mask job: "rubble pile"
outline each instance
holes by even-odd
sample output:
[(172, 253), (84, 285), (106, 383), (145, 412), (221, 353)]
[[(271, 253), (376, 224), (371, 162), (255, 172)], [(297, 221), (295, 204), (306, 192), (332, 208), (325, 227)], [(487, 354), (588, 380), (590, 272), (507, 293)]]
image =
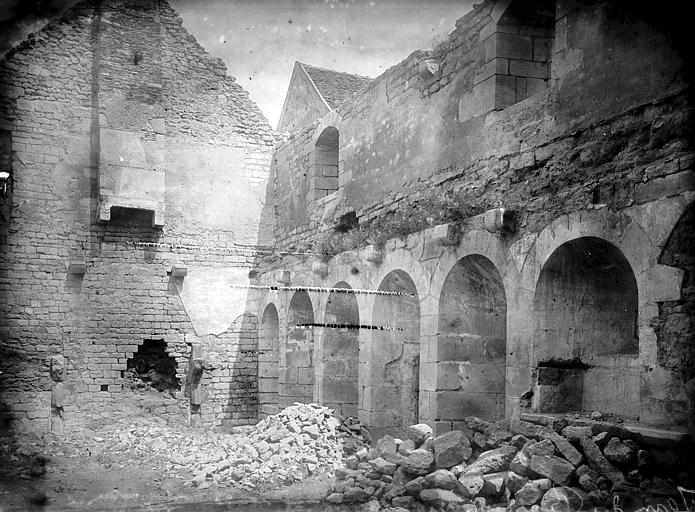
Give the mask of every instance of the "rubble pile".
[(328, 504), (344, 504), (370, 502), (385, 512), (422, 511), (442, 511), (513, 510), (520, 512), (547, 510), (607, 510), (618, 504), (623, 510), (631, 510), (679, 496), (675, 483), (653, 476), (654, 462), (651, 454), (637, 443), (626, 429), (616, 428), (597, 432), (590, 426), (573, 426), (560, 423), (550, 426), (521, 421), (489, 423), (473, 416), (465, 419), (466, 428), (436, 436), (427, 424), (412, 425), (405, 440), (385, 436), (370, 449), (364, 448), (345, 459), (345, 467), (335, 472), (337, 482), (325, 499)]
[(276, 415), (272, 415), (249, 428), (244, 434), (217, 451), (196, 459), (192, 484), (198, 486), (217, 484), (232, 484), (251, 490), (266, 489), (295, 482), (319, 472), (333, 473), (334, 469), (343, 466), (343, 452), (350, 454), (361, 450), (368, 441), (368, 433), (354, 417), (345, 419), (335, 416), (332, 409), (314, 404), (302, 404), (296, 403)]

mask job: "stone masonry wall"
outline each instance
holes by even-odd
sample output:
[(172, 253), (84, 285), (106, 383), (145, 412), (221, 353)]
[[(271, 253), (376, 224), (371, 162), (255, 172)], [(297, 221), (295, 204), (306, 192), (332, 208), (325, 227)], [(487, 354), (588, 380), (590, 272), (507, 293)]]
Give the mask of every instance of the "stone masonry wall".
[[(496, 94), (503, 93), (481, 75), (497, 47), (482, 43), (497, 31), (496, 22), (511, 2), (487, 1), (459, 20), (449, 39), (430, 52), (417, 51), (373, 81), (369, 88), (314, 125), (290, 135), (276, 150), (275, 189), (277, 217), (276, 238), (279, 249), (328, 255), (354, 248), (365, 257), (364, 245), (426, 232), (441, 224), (466, 219), (498, 206), (518, 212), (513, 233), (500, 234), (507, 265), (519, 253), (533, 252), (558, 222), (602, 216), (609, 220), (592, 233), (620, 247), (614, 232), (671, 232), (676, 222), (660, 204), (691, 202), (695, 184), (693, 141), (692, 65), (687, 49), (686, 11), (676, 14), (608, 1), (587, 3), (557, 0), (549, 87), (501, 110), (494, 110)], [(689, 326), (676, 327), (678, 342), (671, 335), (683, 309), (680, 302), (673, 305), (670, 274), (651, 260), (630, 260), (640, 286), (639, 323), (640, 420), (654, 424), (684, 424), (687, 407), (684, 389), (687, 371), (666, 366), (663, 343), (673, 347), (689, 336)], [(306, 205), (306, 179), (315, 142), (326, 126), (335, 126), (340, 132), (340, 189), (310, 208)], [(509, 277), (505, 285), (508, 301), (516, 300), (520, 311), (509, 313), (508, 332), (509, 353), (533, 360), (533, 312), (526, 310), (521, 297), (536, 285), (523, 276)], [(507, 415), (515, 409), (509, 401), (530, 388), (529, 365), (507, 361)], [(460, 252), (487, 254), (490, 244), (476, 230), (464, 231), (464, 239), (474, 240), (469, 247), (453, 245)], [(346, 234), (335, 230), (342, 215), (355, 211), (360, 228)], [(333, 286), (315, 273), (301, 276), (303, 286)], [(266, 262), (265, 270), (293, 267), (290, 258)], [(413, 280), (432, 283), (413, 263)], [(327, 265), (342, 277), (339, 256)], [(639, 276), (635, 264), (646, 265), (652, 277)], [(376, 288), (380, 283), (360, 277), (364, 288)], [(665, 326), (658, 340), (649, 323)], [(514, 272), (526, 273), (526, 258)], [(537, 253), (541, 267), (549, 254)], [(683, 254), (688, 250), (681, 245), (672, 252)], [(423, 261), (430, 250), (426, 248), (417, 261)], [(578, 227), (574, 236), (588, 236)], [(661, 247), (649, 245), (650, 254)]]
[[(229, 77), (221, 60), (210, 57), (182, 27), (182, 21), (165, 2), (108, 1), (83, 3), (30, 38), (0, 61), (0, 130), (11, 133), (12, 191), (2, 199), (9, 216), (0, 225), (0, 284), (1, 414), (5, 427), (46, 429), (51, 402), (47, 358), (60, 353), (68, 360), (68, 382), (74, 393), (66, 409), (66, 424), (78, 424), (91, 414), (85, 405), (102, 396), (117, 399), (127, 361), (146, 339), (165, 339), (168, 353), (176, 359), (182, 387), (178, 402), (186, 409), (188, 401), (183, 394), (191, 344), (202, 345), (208, 365), (202, 380), (206, 396), (202, 409), (203, 425), (242, 424), (257, 418), (257, 324), (248, 290), (229, 291), (234, 276), (247, 276), (255, 257), (251, 248), (271, 225), (261, 216), (274, 140), (271, 129), (246, 92)], [(112, 209), (110, 222), (98, 223), (100, 155), (105, 151), (120, 152), (126, 162), (136, 150), (153, 170), (165, 173), (164, 226), (153, 227), (150, 212)], [(70, 260), (86, 263), (84, 276), (66, 272)], [(188, 267), (188, 277), (176, 278), (169, 274), (173, 264)], [(207, 306), (233, 300), (223, 315)]]

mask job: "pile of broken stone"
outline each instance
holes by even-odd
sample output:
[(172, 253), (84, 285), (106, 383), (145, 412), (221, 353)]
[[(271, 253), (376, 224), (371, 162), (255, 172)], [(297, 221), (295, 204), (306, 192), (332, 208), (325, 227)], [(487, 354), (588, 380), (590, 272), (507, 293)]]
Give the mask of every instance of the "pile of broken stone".
[(655, 492), (663, 497), (678, 494), (674, 486), (658, 478), (646, 478), (652, 465), (651, 455), (633, 440), (610, 436), (605, 431), (594, 435), (590, 426), (564, 426), (555, 431), (551, 427), (520, 421), (491, 423), (471, 416), (466, 421), (466, 433), (458, 429), (435, 437), (429, 425), (420, 424), (409, 427), (406, 440), (385, 436), (371, 449), (363, 449), (346, 459), (344, 468), (336, 471), (336, 484), (325, 500), (332, 504), (370, 502), (384, 512), (425, 511), (432, 510), (474, 512), (481, 510), (515, 510), (519, 512), (546, 510), (607, 510), (618, 504), (625, 511), (645, 505), (640, 496), (645, 494), (645, 485), (654, 487)]
[(343, 418), (335, 414), (332, 409), (314, 404), (302, 404), (296, 403), (277, 414), (269, 416), (255, 425), (247, 428), (220, 452), (215, 456), (197, 460), (194, 469), (195, 476), (189, 483), (199, 487), (215, 484), (227, 484), (251, 490), (263, 490), (293, 483), (322, 472), (332, 476), (335, 469), (343, 466), (343, 452), (354, 453), (369, 443), (369, 435), (356, 418)]

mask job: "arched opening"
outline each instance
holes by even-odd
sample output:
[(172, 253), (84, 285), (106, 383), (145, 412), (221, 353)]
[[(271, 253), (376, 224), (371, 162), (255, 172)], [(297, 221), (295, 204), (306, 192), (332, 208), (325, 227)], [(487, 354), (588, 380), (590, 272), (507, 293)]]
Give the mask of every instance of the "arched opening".
[(502, 279), (494, 264), (482, 255), (470, 255), (459, 260), (448, 274), (444, 282), (439, 302), (436, 387), (437, 391), (436, 417), (441, 422), (454, 422), (462, 420), (467, 416), (477, 416), (487, 420), (497, 420), (505, 417), (506, 347), (506, 298)]
[(639, 347), (637, 326), (638, 294), (636, 279), (628, 262), (620, 250), (605, 240), (594, 237), (582, 237), (565, 243), (556, 249), (544, 265), (537, 283), (534, 298), (534, 353), (537, 363), (533, 402), (534, 410), (539, 412), (598, 411), (632, 417), (637, 417), (639, 403), (638, 356)]
[(277, 311), (273, 304), (269, 304), (265, 309), (262, 317), (258, 342), (258, 378), (259, 400), (259, 414), (263, 417), (278, 413), (278, 383), (279, 321)]
[(314, 345), (314, 333), (313, 329), (314, 317), (313, 308), (308, 293), (303, 290), (295, 292), (290, 302), (288, 313), (286, 343), (285, 350), (280, 352), (280, 370), (278, 388), (278, 405), (282, 408), (292, 405), (294, 402), (307, 403), (313, 402), (314, 373), (313, 359)]
[(488, 76), (495, 81), (495, 109), (502, 109), (540, 92), (549, 86), (551, 78), (551, 66), (554, 49), (555, 21), (555, 0), (514, 0), (509, 6), (498, 21), (495, 33), (485, 40), (484, 45), (486, 49), (486, 66), (494, 75), (483, 73), (480, 78)]
[(323, 130), (316, 143), (314, 153), (313, 171), (311, 174), (309, 190), (313, 200), (317, 200), (338, 190), (339, 184), (339, 131), (334, 127), (330, 126)]
[(391, 292), (395, 295), (387, 294), (377, 295), (374, 302), (373, 323), (377, 330), (372, 331), (370, 389), (364, 391), (370, 395), (371, 415), (370, 428), (375, 439), (387, 434), (402, 437), (410, 425), (418, 423), (419, 413), (418, 405), (419, 383), (420, 325), (420, 309), (419, 298), (414, 283), (408, 274), (400, 270), (395, 270), (386, 275), (377, 289), (381, 292)]
[(357, 416), (358, 398), (359, 336), (359, 312), (356, 298), (350, 286), (344, 281), (334, 286), (346, 292), (332, 291), (329, 295), (326, 307), (322, 359), (322, 375), (320, 396), (323, 404), (331, 407), (344, 416)]

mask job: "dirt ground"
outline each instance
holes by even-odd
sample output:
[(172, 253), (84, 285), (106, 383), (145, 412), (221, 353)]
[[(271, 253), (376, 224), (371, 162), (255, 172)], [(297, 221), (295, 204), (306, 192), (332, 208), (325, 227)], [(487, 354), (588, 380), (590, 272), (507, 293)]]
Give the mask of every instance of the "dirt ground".
[(326, 510), (319, 502), (326, 496), (333, 481), (324, 471), (283, 487), (272, 489), (242, 487), (208, 481), (201, 483), (192, 482), (195, 470), (209, 457), (228, 447), (237, 438), (227, 432), (210, 429), (190, 429), (184, 418), (164, 419), (157, 416), (147, 400), (159, 406), (163, 396), (152, 390), (119, 394), (119, 410), (93, 408), (90, 417), (79, 430), (67, 430), (59, 436), (46, 432), (0, 436), (0, 512), (77, 510), (84, 511), (134, 510), (189, 511), (227, 510), (260, 511), (286, 510), (286, 504), (294, 504), (292, 510)]
[[(4, 448), (0, 461), (0, 512), (18, 511), (101, 510), (211, 510), (210, 505), (217, 503), (224, 506), (224, 510), (251, 510), (258, 506), (267, 511), (273, 509), (273, 504), (288, 503), (303, 504), (312, 509), (325, 495), (332, 481), (324, 475), (310, 478), (290, 486), (261, 493), (256, 493), (232, 487), (212, 486), (205, 488), (198, 488), (185, 485), (191, 475), (163, 476), (160, 471), (138, 461), (115, 460), (100, 453), (87, 453), (75, 456), (57, 455), (47, 460), (34, 453), (23, 454), (28, 450), (20, 449), (20, 454), (8, 454), (8, 450)], [(2, 445), (8, 447), (7, 438)]]

